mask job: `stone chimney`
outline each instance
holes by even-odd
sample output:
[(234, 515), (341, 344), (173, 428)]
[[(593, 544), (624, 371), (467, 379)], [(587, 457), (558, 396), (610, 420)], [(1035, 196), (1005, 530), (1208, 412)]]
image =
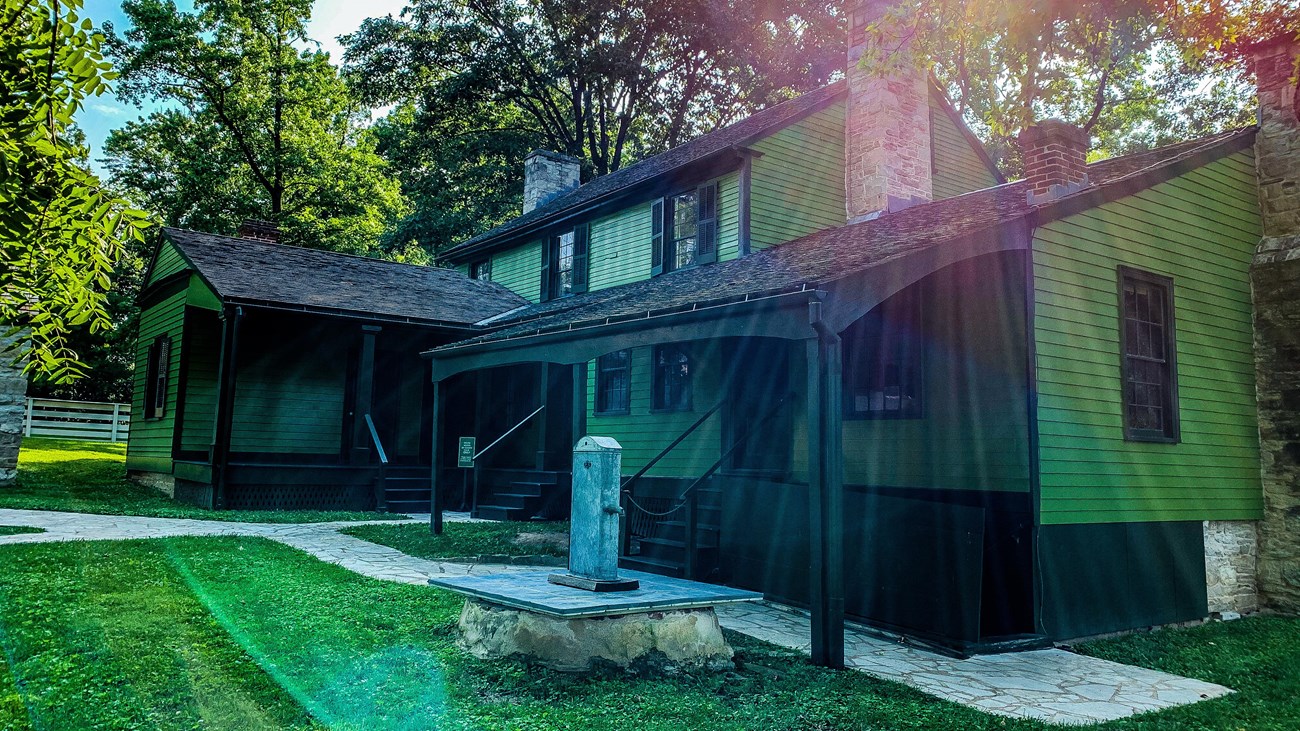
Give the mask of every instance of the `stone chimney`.
[(1034, 204), (1050, 201), (1078, 191), (1089, 184), (1086, 169), (1086, 159), (1090, 143), (1089, 136), (1079, 128), (1057, 119), (1050, 119), (1028, 127), (1021, 131), (1018, 140), (1022, 153), (1025, 177), (1030, 186), (1027, 196), (1029, 203)]
[(1294, 67), (1300, 45), (1293, 37), (1281, 37), (1249, 48), (1257, 86), (1259, 121), (1255, 150), (1263, 235), (1252, 264), (1255, 338), (1256, 378), (1264, 508), (1264, 519), (1259, 523), (1258, 587), (1261, 606), (1281, 611), (1300, 612), (1300, 106)]
[(535, 150), (527, 155), (524, 160), (525, 176), (523, 213), (527, 213), (572, 190), (579, 186), (581, 165), (579, 160), (573, 157), (545, 150)]
[(280, 238), (280, 231), (277, 224), (268, 221), (252, 219), (246, 219), (239, 227), (237, 232), (238, 238), (274, 243), (278, 243)]
[[(850, 12), (850, 32), (847, 65), (848, 101), (845, 131), (846, 208), (849, 222), (862, 221), (932, 199), (931, 159), (931, 137), (927, 72), (912, 63), (910, 38), (885, 24), (878, 34), (867, 35), (867, 26), (881, 20), (897, 0), (854, 0)], [(882, 50), (898, 61), (897, 67), (884, 72), (859, 68), (859, 61), (868, 44), (879, 41)]]

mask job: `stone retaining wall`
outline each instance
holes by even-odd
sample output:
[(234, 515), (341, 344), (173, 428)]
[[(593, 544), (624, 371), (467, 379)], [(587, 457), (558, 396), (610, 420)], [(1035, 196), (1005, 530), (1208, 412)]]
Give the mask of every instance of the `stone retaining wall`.
[(0, 486), (12, 483), (16, 476), (17, 463), (22, 434), (27, 386), (27, 377), (22, 373), (23, 362), (16, 362), (19, 344), (25, 340), (21, 335), (7, 337), (0, 333)]
[(1257, 527), (1255, 521), (1205, 521), (1204, 526), (1204, 538), (1208, 608), (1211, 613), (1248, 613), (1258, 608), (1258, 599), (1256, 587), (1257, 573)]

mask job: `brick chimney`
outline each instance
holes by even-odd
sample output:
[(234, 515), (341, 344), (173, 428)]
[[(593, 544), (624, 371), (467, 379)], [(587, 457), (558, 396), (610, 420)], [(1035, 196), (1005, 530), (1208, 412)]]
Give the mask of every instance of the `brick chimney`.
[(1255, 337), (1256, 379), (1264, 509), (1264, 516), (1258, 527), (1258, 584), (1261, 606), (1287, 612), (1300, 612), (1300, 106), (1294, 64), (1300, 53), (1300, 44), (1291, 36), (1256, 44), (1249, 50), (1257, 87), (1259, 119), (1255, 153), (1263, 236), (1255, 254), (1252, 269)]
[[(845, 131), (846, 208), (849, 222), (865, 220), (932, 199), (931, 158), (931, 137), (927, 72), (912, 63), (910, 37), (886, 24), (869, 38), (866, 27), (883, 18), (897, 0), (854, 0), (850, 12), (850, 33), (847, 63), (848, 101)], [(859, 60), (869, 44), (878, 41), (882, 50), (900, 62), (895, 67), (883, 72), (859, 68)]]
[(1047, 202), (1080, 190), (1089, 184), (1086, 169), (1086, 159), (1090, 143), (1089, 136), (1079, 128), (1057, 119), (1050, 119), (1025, 128), (1019, 135), (1018, 140), (1022, 153), (1025, 177), (1031, 186), (1026, 196), (1031, 204)]
[(527, 155), (524, 160), (524, 195), (523, 212), (526, 213), (578, 187), (580, 183), (581, 162), (574, 157), (544, 150), (535, 150)]
[(278, 243), (280, 236), (280, 231), (277, 224), (268, 221), (252, 219), (247, 219), (240, 224), (237, 232), (238, 238), (274, 243)]

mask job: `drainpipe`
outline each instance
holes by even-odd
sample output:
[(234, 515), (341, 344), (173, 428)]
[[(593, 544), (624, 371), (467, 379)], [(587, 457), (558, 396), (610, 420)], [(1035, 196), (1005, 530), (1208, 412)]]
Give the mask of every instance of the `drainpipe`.
[(809, 452), (810, 592), (812, 639), (811, 653), (814, 664), (837, 668), (844, 667), (843, 511), (844, 501), (842, 427), (842, 342), (840, 337), (823, 319), (823, 303), (819, 300), (809, 301), (809, 322), (817, 337), (807, 341), (807, 387)]

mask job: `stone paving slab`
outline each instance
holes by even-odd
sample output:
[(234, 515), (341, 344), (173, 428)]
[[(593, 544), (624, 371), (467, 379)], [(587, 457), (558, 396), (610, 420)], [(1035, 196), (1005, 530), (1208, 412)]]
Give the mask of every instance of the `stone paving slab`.
[[(992, 655), (959, 660), (887, 640), (852, 624), (846, 627), (846, 665), (860, 671), (913, 686), (924, 692), (1003, 716), (1038, 719), (1057, 724), (1094, 723), (1223, 696), (1234, 691), (1226, 687), (1054, 649)], [(0, 545), (78, 540), (116, 540), (190, 536), (245, 536), (271, 539), (371, 578), (424, 586), (431, 578), (537, 571), (536, 567), (493, 564), (469, 564), (421, 559), (338, 532), (345, 527), (368, 524), (428, 523), (428, 515), (416, 515), (405, 521), (372, 521), (301, 524), (268, 524), (0, 509), (0, 524), (43, 528), (45, 533), (0, 536)], [(751, 603), (719, 605), (715, 610), (724, 627), (781, 646), (807, 652), (811, 643), (808, 614), (770, 603)], [(476, 522), (466, 514), (447, 513), (447, 522)]]
[[(851, 624), (846, 627), (845, 665), (881, 678), (902, 682), (933, 695), (1004, 716), (1037, 719), (1056, 724), (1083, 724), (1101, 722), (1227, 695), (1233, 690), (1210, 683), (1054, 649), (978, 656), (962, 661), (889, 640)], [(810, 620), (805, 613), (768, 603), (723, 605), (715, 610), (724, 627), (776, 644), (806, 652), (810, 645)]]

